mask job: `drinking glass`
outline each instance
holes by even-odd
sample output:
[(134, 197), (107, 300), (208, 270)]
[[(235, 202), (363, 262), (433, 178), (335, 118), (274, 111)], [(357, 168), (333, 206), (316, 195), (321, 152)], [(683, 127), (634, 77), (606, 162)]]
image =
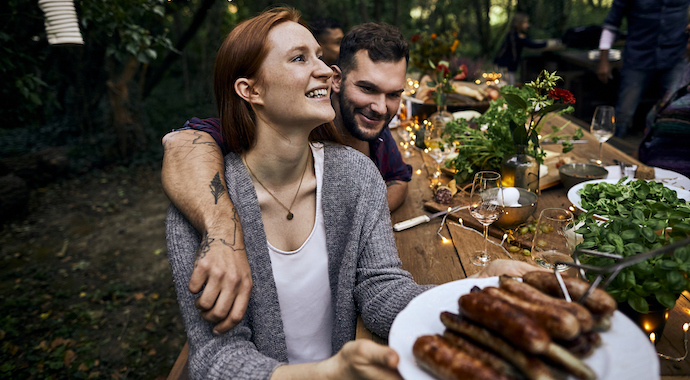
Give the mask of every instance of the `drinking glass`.
[(427, 123), (424, 138), (424, 142), (426, 147), (426, 151), (429, 155), (436, 163), (436, 168), (432, 178), (440, 178), (441, 174), (440, 169), (440, 165), (450, 152), (449, 144), (442, 139), (443, 128), (439, 125), (435, 125), (431, 123)]
[(575, 244), (574, 221), (573, 214), (568, 210), (557, 208), (547, 208), (542, 211), (538, 220), (533, 240), (531, 254), (532, 258), (537, 265), (550, 269), (556, 268), (559, 271), (566, 271), (569, 267), (565, 265), (556, 265), (557, 262), (574, 262), (571, 256)]
[(591, 124), (590, 131), (599, 142), (599, 156), (597, 163), (601, 165), (602, 163), (602, 151), (603, 143), (607, 141), (611, 137), (612, 137), (615, 131), (615, 114), (614, 107), (610, 106), (597, 106), (594, 113)]
[(503, 193), (501, 187), (501, 174), (491, 171), (481, 171), (475, 174), (470, 195), (470, 214), (484, 226), (484, 246), (482, 251), (477, 251), (471, 261), (474, 265), (485, 266), (494, 258), (487, 253), (488, 236), (488, 229), (489, 225), (498, 220), (503, 209)]

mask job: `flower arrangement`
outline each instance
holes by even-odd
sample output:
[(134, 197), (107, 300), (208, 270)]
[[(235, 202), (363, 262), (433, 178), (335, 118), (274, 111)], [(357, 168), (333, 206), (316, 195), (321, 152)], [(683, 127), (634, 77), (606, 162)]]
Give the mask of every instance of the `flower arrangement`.
[(563, 153), (573, 150), (572, 140), (577, 140), (584, 135), (578, 128), (573, 136), (564, 136), (559, 134), (567, 124), (561, 127), (555, 127), (547, 134), (542, 136), (542, 128), (548, 118), (559, 114), (572, 112), (575, 98), (569, 91), (555, 87), (561, 77), (545, 70), (539, 74), (536, 80), (525, 84), (523, 87), (505, 86), (501, 88), (499, 98), (490, 102), (489, 108), (484, 114), (473, 121), (474, 127), (464, 120), (456, 120), (447, 124), (445, 134), (447, 139), (456, 143), (458, 150), (458, 155), (446, 164), (456, 169), (455, 179), (460, 183), (469, 179), (478, 170), (500, 170), (502, 158), (516, 154), (516, 146), (527, 146), (526, 153), (536, 158), (539, 163), (543, 162), (545, 154), (539, 142), (550, 140), (557, 141), (562, 140)]
[(463, 64), (459, 67), (451, 71), (450, 64), (448, 61), (440, 61), (435, 65), (433, 61), (429, 60), (429, 66), (436, 72), (436, 79), (427, 82), (427, 87), (434, 87), (434, 100), (436, 104), (442, 106), (446, 104), (447, 94), (455, 92), (455, 90), (450, 80), (464, 80), (467, 76), (467, 65)]
[(413, 35), (410, 40), (410, 60), (409, 64), (411, 68), (426, 72), (429, 68), (429, 62), (451, 61), (460, 43), (455, 32), (447, 31), (439, 34), (424, 32), (418, 33)]

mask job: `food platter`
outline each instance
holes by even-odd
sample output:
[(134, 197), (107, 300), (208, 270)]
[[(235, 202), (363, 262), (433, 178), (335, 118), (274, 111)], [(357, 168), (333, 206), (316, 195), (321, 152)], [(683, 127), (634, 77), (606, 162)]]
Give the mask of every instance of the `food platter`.
[[(433, 288), (415, 297), (393, 322), (389, 336), (389, 346), (396, 350), (400, 358), (399, 371), (405, 380), (434, 380), (432, 376), (418, 366), (412, 352), (412, 346), (419, 336), (430, 334), (442, 334), (445, 328), (438, 317), (442, 311), (458, 312), (458, 298), (462, 295), (470, 292), (472, 287), (498, 286), (498, 276), (481, 279), (468, 279), (451, 282)], [(591, 356), (583, 360), (596, 372), (598, 380), (615, 380), (620, 379), (637, 380), (650, 380), (659, 379), (659, 363), (654, 347), (646, 336), (633, 322), (617, 310), (613, 316), (611, 329), (601, 334), (602, 343)]]
[[(620, 180), (618, 179), (605, 178), (607, 179), (600, 179), (588, 181), (577, 184), (569, 189), (567, 195), (568, 200), (572, 203), (574, 207), (583, 212), (587, 211), (582, 207), (581, 198), (579, 191), (584, 188), (588, 184), (594, 184), (602, 182), (610, 183), (615, 184)], [(677, 195), (679, 199), (690, 200), (690, 191), (674, 186), (663, 184), (667, 188), (676, 191)], [(603, 220), (607, 220), (606, 218), (599, 215), (594, 215), (594, 217)]]
[[(655, 181), (661, 182), (668, 187), (668, 185), (682, 188), (690, 191), (690, 179), (682, 174), (671, 170), (654, 167), (655, 173)], [(605, 167), (609, 173), (605, 179), (617, 179), (621, 178), (621, 174), (620, 167), (616, 165)], [(632, 164), (632, 169), (634, 170), (638, 167)]]

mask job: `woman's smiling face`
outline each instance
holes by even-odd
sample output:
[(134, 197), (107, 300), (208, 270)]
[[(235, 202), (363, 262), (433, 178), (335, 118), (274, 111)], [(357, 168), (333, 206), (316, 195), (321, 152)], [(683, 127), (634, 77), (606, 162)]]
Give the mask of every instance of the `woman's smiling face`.
[(331, 78), (334, 72), (321, 60), (321, 47), (307, 28), (297, 23), (289, 21), (277, 25), (270, 30), (268, 37), (268, 53), (261, 66), (256, 88), (261, 100), (261, 106), (257, 108), (270, 124), (296, 124), (314, 127), (332, 121), (335, 115), (330, 99)]

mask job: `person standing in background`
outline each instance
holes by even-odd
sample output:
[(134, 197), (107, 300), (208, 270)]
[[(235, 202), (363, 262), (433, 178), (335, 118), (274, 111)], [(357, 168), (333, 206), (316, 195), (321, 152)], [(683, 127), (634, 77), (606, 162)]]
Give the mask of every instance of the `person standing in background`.
[(683, 71), (683, 57), (688, 39), (686, 31), (688, 24), (688, 8), (690, 0), (614, 0), (608, 14), (603, 23), (599, 46), (600, 58), (597, 76), (605, 84), (612, 78), (609, 60), (609, 51), (620, 29), (623, 18), (627, 18), (628, 30), (623, 57), (623, 64), (617, 102), (615, 109), (616, 127), (615, 136), (624, 137), (632, 124), (632, 120), (643, 93), (651, 83), (657, 82), (662, 86), (660, 97), (668, 91), (671, 85)]
[(508, 33), (505, 38), (501, 47), (497, 53), (494, 62), (506, 76), (504, 80), (511, 85), (515, 84), (515, 75), (520, 63), (522, 51), (524, 47), (536, 49), (547, 47), (547, 42), (536, 42), (528, 38), (526, 32), (530, 25), (528, 14), (518, 12), (514, 16)]
[(323, 57), (322, 58), (325, 63), (330, 66), (336, 64), (340, 50), (340, 44), (343, 38), (344, 34), (339, 22), (330, 18), (319, 18), (311, 21), (308, 26), (310, 30), (320, 45), (321, 45)]

